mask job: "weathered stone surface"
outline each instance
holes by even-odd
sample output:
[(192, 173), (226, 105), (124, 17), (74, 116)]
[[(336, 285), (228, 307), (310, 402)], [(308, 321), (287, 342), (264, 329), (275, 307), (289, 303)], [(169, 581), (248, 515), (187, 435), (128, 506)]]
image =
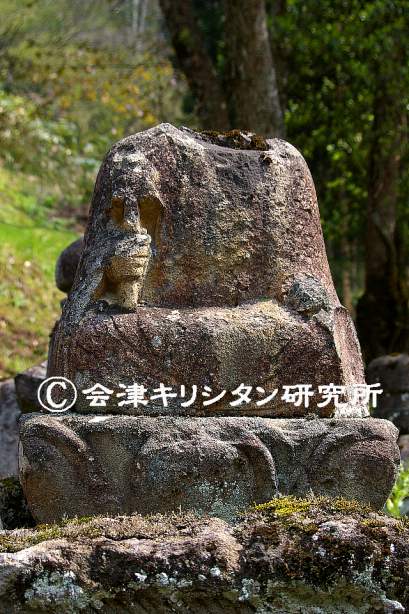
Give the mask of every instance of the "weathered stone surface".
[(83, 246), (83, 237), (71, 243), (67, 248), (65, 248), (57, 260), (55, 272), (55, 279), (57, 287), (62, 291), (68, 294), (72, 288), (76, 272), (82, 252)]
[(17, 403), (14, 381), (10, 379), (0, 382), (0, 479), (18, 474), (18, 434), (19, 431), (18, 422), (21, 412)]
[(371, 419), (315, 419), (217, 418), (97, 416), (46, 416), (33, 414), (22, 417), (20, 460), (20, 478), (32, 513), (39, 522), (47, 522), (76, 515), (165, 512), (191, 509), (201, 514), (207, 513), (230, 519), (254, 502), (264, 502), (280, 494), (306, 495), (311, 492), (333, 496), (340, 495), (370, 504), (378, 508), (383, 505), (393, 485), (399, 461), (396, 429), (390, 422)]
[(368, 365), (367, 372), (367, 379), (368, 383), (380, 383), (384, 393), (379, 397), (377, 406), (373, 411), (373, 415), (379, 418), (385, 418), (391, 420), (397, 427), (401, 434), (409, 434), (409, 355), (405, 354), (393, 354), (379, 357), (375, 359)]
[[(245, 148), (224, 140), (163, 124), (120, 141), (109, 152), (98, 175), (78, 273), (50, 346), (49, 375), (64, 375), (84, 390), (98, 382), (106, 386), (134, 383), (177, 386), (194, 384), (231, 392), (241, 383), (269, 390), (299, 383), (352, 385), (365, 382), (361, 355), (352, 320), (338, 301), (327, 262), (314, 186), (306, 163), (298, 151), (284, 141), (244, 138)], [(331, 403), (319, 413), (316, 397), (307, 412), (284, 403), (261, 409), (253, 404), (238, 413), (295, 416), (305, 412), (362, 417), (367, 411), (363, 402), (352, 404), (350, 393), (342, 413)], [(181, 399), (173, 401), (166, 410), (170, 413), (232, 415), (228, 394), (217, 406), (204, 411), (200, 398), (188, 408), (181, 408)], [(80, 394), (77, 409), (90, 413), (87, 400)], [(104, 411), (114, 413), (118, 404), (113, 396)], [(147, 407), (146, 414), (159, 409)], [(143, 405), (135, 413), (145, 412)]]
[[(356, 413), (360, 416), (365, 411), (362, 405), (334, 409), (334, 403), (318, 408), (314, 396), (309, 408), (291, 406), (282, 399), (282, 387), (272, 403), (257, 407), (257, 401), (268, 396), (274, 388), (282, 383), (289, 385), (308, 382), (317, 393), (319, 385), (350, 380), (349, 367), (338, 354), (332, 338), (342, 335), (342, 329), (345, 324), (345, 315), (340, 309), (334, 311), (334, 322), (326, 327), (317, 321), (307, 322), (275, 303), (267, 301), (238, 306), (234, 309), (200, 308), (193, 310), (174, 310), (141, 306), (135, 314), (100, 315), (85, 322), (66, 339), (62, 351), (76, 367), (76, 372), (65, 373), (76, 385), (80, 392), (75, 411), (86, 413), (90, 412), (127, 414), (236, 415), (301, 416), (313, 412), (324, 417), (334, 415), (340, 416)], [(118, 405), (121, 400), (115, 395), (122, 391), (118, 383), (128, 385), (135, 381), (148, 388), (147, 399), (161, 382), (171, 385), (176, 396), (168, 399), (166, 409), (160, 399), (152, 400), (146, 405)], [(90, 389), (97, 381), (115, 392), (107, 400), (106, 406), (90, 408), (89, 401), (81, 391)], [(234, 407), (229, 404), (237, 398), (231, 394), (241, 383), (262, 387), (266, 392), (259, 395), (254, 391), (251, 402)], [(223, 390), (227, 391), (220, 401), (208, 407), (203, 406), (204, 399), (201, 393), (206, 385), (212, 389), (214, 397)], [(187, 407), (180, 405), (193, 395), (192, 384), (199, 385), (195, 402)], [(186, 388), (186, 397), (182, 398), (179, 391), (184, 384)]]
[(17, 374), (14, 379), (16, 396), (18, 404), (22, 412), (28, 412), (37, 411), (42, 409), (37, 397), (38, 388), (44, 380), (46, 376), (47, 363), (46, 361), (38, 365), (34, 366), (22, 373)]
[(284, 500), (273, 501), (272, 506), (246, 515), (234, 528), (219, 519), (199, 519), (188, 514), (143, 518), (139, 516), (108, 518), (97, 518), (31, 530), (0, 532), (0, 612), (6, 614), (36, 613), (67, 614), (100, 612), (104, 614), (149, 614), (178, 612), (182, 614), (250, 614), (255, 612), (277, 614), (395, 614), (405, 612), (409, 605), (407, 586), (409, 581), (409, 529), (399, 521), (371, 512), (345, 500)]

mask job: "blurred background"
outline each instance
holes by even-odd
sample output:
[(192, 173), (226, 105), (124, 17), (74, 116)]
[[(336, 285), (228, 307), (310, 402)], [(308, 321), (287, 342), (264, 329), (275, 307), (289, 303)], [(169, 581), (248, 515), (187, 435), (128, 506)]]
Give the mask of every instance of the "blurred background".
[(0, 379), (12, 376), (46, 358), (49, 333), (59, 312), (59, 302), (63, 295), (55, 287), (53, 266), (62, 249), (82, 234), (98, 166), (111, 144), (122, 137), (164, 121), (199, 129), (231, 130), (235, 128), (287, 139), (305, 155), (316, 185), (329, 260), (340, 299), (355, 318), (366, 362), (382, 354), (409, 351), (409, 269), (408, 142), (407, 121), (409, 104), (408, 33), (409, 1), (299, 0), (0, 0)]

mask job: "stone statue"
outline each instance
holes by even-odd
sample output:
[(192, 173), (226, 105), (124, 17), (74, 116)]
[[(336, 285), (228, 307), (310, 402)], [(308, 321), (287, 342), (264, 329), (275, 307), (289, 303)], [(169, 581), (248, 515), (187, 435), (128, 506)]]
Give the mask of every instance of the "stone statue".
[[(353, 387), (364, 384), (363, 364), (354, 326), (346, 309), (338, 301), (327, 262), (314, 185), (306, 163), (298, 151), (280, 139), (265, 140), (248, 133), (198, 133), (164, 124), (121, 140), (108, 153), (98, 175), (78, 269), (50, 344), (48, 375), (69, 378), (79, 391), (77, 400), (70, 414), (25, 416), (21, 429), (20, 476), (33, 515), (42, 522), (72, 515), (163, 511), (190, 509), (230, 519), (253, 502), (262, 502), (281, 494), (347, 496), (379, 507), (385, 502), (394, 481), (399, 460), (396, 429), (390, 422), (368, 418), (367, 401), (351, 396)], [(346, 389), (342, 403), (319, 403), (315, 392), (306, 403), (290, 403), (277, 390), (307, 384), (314, 390), (330, 384)], [(241, 403), (234, 397), (242, 385), (256, 394)], [(143, 396), (161, 385), (172, 391), (164, 402), (160, 395)], [(90, 393), (101, 385), (103, 396), (90, 403)]]
[[(351, 317), (338, 301), (327, 262), (313, 182), (304, 159), (289, 143), (276, 139), (267, 141), (196, 133), (164, 124), (120, 141), (107, 156), (98, 175), (79, 270), (55, 335), (49, 360), (49, 375), (65, 375), (83, 390), (99, 382), (110, 388), (137, 382), (153, 389), (160, 381), (178, 387), (192, 383), (229, 392), (206, 412), (199, 399), (186, 409), (178, 399), (170, 399), (167, 413), (190, 415), (239, 414), (281, 416), (299, 416), (310, 412), (325, 416), (346, 415), (360, 417), (366, 414), (366, 405), (347, 399), (342, 410), (331, 404), (319, 409), (314, 401), (308, 409), (290, 407), (277, 399), (273, 407), (261, 409), (254, 403), (232, 409), (230, 392), (242, 383), (270, 391), (277, 386), (302, 383), (351, 385), (364, 382), (362, 359)], [(110, 413), (161, 413), (161, 407), (154, 403), (136, 408), (118, 408), (114, 398), (100, 411)], [(76, 411), (87, 412), (87, 400), (80, 394)]]

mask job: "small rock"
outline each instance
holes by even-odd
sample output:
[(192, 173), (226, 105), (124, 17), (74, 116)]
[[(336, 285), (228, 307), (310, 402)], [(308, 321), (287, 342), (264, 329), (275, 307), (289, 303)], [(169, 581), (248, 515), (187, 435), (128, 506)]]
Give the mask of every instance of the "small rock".
[(377, 406), (372, 412), (375, 417), (387, 419), (393, 422), (397, 427), (401, 434), (409, 434), (409, 355), (405, 354), (394, 354), (377, 357), (369, 364), (367, 370), (367, 380), (368, 384), (380, 383), (383, 393), (379, 396)]
[(367, 369), (367, 378), (370, 383), (380, 382), (383, 388), (392, 394), (409, 392), (409, 354), (392, 354), (379, 357), (371, 361)]
[(55, 273), (55, 279), (57, 287), (64, 292), (69, 293), (73, 284), (76, 272), (83, 248), (83, 237), (71, 243), (67, 248), (66, 247), (60, 255), (57, 261)]
[(308, 275), (303, 276), (295, 279), (287, 295), (287, 304), (297, 311), (307, 316), (311, 316), (318, 312), (322, 309), (327, 310), (331, 307), (328, 295), (325, 289), (318, 279)]
[(5, 477), (18, 475), (18, 422), (21, 412), (17, 402), (14, 380), (11, 379), (0, 382), (0, 479)]
[(24, 413), (36, 411), (42, 411), (42, 407), (38, 401), (37, 392), (39, 387), (46, 377), (47, 362), (46, 361), (38, 365), (30, 368), (24, 372), (16, 375), (14, 379), (16, 395), (18, 404), (22, 412)]

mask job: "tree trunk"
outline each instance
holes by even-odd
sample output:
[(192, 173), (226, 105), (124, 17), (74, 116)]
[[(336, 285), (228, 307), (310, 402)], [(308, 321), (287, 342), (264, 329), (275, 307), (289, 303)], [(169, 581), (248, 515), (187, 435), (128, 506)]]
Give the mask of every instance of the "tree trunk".
[(132, 18), (131, 28), (132, 34), (132, 41), (136, 51), (142, 51), (143, 47), (143, 36), (145, 29), (145, 25), (147, 9), (147, 0), (132, 0), (131, 8)]
[(193, 10), (193, 4), (191, 0), (160, 0), (161, 9), (165, 18), (179, 66), (186, 78), (191, 91), (197, 103), (197, 112), (203, 128), (223, 131), (230, 127), (226, 103), (222, 88), (211, 59), (205, 45), (204, 38)]
[(197, 112), (203, 128), (220, 130), (224, 131), (233, 128), (251, 131), (264, 136), (284, 136), (284, 122), (279, 97), (276, 73), (267, 22), (265, 0), (249, 0), (244, 4), (238, 0), (224, 0), (224, 33), (225, 67), (223, 74), (218, 74), (206, 47), (203, 34), (193, 8), (194, 0), (160, 0), (160, 5), (168, 27), (179, 66), (185, 75), (191, 91), (197, 102)]
[(401, 156), (407, 140), (406, 127), (406, 115), (401, 97), (393, 85), (394, 80), (385, 76), (379, 78), (374, 104), (373, 136), (370, 150), (366, 244), (366, 270), (365, 291), (357, 306), (357, 325), (364, 356), (367, 362), (377, 356), (391, 352), (408, 350), (408, 289), (406, 277), (400, 269), (397, 235), (399, 230), (397, 224)]
[(280, 103), (275, 69), (267, 24), (267, 17), (265, 5), (265, 0), (248, 0), (243, 8), (243, 3), (239, 0), (225, 0), (225, 37), (226, 63), (225, 80), (231, 125), (240, 129), (250, 130), (265, 136), (284, 136), (284, 126), (283, 115)]

